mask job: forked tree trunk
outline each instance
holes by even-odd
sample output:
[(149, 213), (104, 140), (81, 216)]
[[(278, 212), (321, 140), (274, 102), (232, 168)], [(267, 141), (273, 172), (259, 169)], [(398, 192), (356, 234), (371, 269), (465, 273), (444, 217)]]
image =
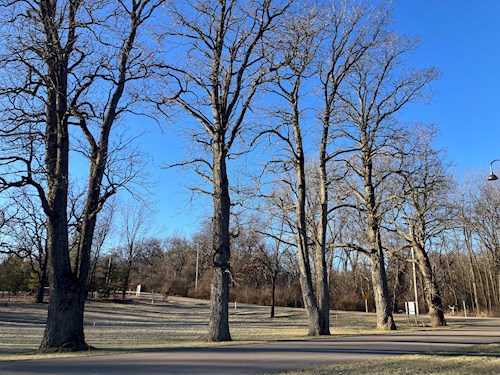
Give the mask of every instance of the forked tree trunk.
[[(370, 153), (365, 147), (362, 154), (363, 166), (363, 176), (365, 191), (367, 229), (368, 242), (370, 247), (369, 254), (374, 298), (377, 317), (377, 329), (384, 330), (396, 330), (396, 325), (393, 318), (393, 311), (391, 306), (384, 257), (384, 252), (381, 239), (380, 224), (377, 214), (374, 183), (372, 182), (373, 169)], [(361, 134), (366, 146), (368, 143), (366, 133)]]
[(213, 258), (214, 274), (212, 279), (211, 290), (210, 311), (208, 340), (214, 342), (227, 341), (231, 341), (231, 337), (229, 329), (229, 324), (228, 301), (229, 303), (230, 243), (229, 225), (230, 221), (230, 204), (229, 185), (226, 167), (226, 153), (224, 149), (225, 145), (223, 139), (213, 145), (214, 164), (213, 162), (213, 206), (214, 212), (212, 221), (213, 229)]
[[(46, 61), (49, 76), (54, 86), (49, 86), (47, 92), (46, 115), (46, 148), (45, 161), (47, 173), (47, 200), (44, 205), (44, 209), (47, 215), (47, 255), (49, 259), (49, 272), (50, 294), (46, 327), (39, 351), (75, 351), (87, 349), (84, 336), (83, 318), (85, 291), (81, 290), (79, 281), (72, 269), (69, 252), (67, 208), (68, 195), (69, 155), (69, 146), (67, 94), (68, 70), (68, 63), (66, 51), (53, 47), (58, 51)], [(42, 12), (51, 26), (52, 16), (51, 10), (43, 9)], [(45, 32), (49, 34), (54, 31), (50, 29)]]
[(312, 272), (310, 261), (309, 248), (307, 233), (306, 206), (306, 195), (305, 160), (302, 141), (301, 131), (299, 123), (299, 113), (296, 100), (292, 100), (293, 112), (294, 117), (293, 121), (294, 127), (293, 127), (295, 142), (296, 154), (295, 169), (297, 189), (297, 199), (295, 211), (297, 231), (296, 238), (298, 253), (298, 260), (300, 275), (300, 281), (303, 300), (308, 318), (308, 336), (316, 336), (320, 335), (320, 316), (314, 288)]
[(446, 326), (446, 322), (442, 302), (441, 295), (439, 287), (434, 278), (429, 258), (426, 251), (420, 246), (414, 246), (417, 257), (417, 263), (424, 282), (424, 291), (426, 302), (429, 307), (429, 313), (432, 327), (437, 327)]

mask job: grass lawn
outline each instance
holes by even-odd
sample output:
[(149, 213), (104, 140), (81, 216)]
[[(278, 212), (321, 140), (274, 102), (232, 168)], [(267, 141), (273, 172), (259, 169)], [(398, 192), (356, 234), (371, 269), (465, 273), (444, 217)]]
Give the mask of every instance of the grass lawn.
[(454, 353), (449, 353), (426, 355), (409, 355), (351, 363), (346, 363), (282, 373), (282, 375), (356, 375), (360, 374), (381, 375), (420, 375), (429, 374), (452, 375), (498, 375), (500, 372), (500, 344), (491, 344), (487, 345), (478, 345), (462, 349)]
[[(91, 301), (86, 304), (85, 323), (86, 342), (100, 350), (125, 351), (143, 349), (150, 350), (175, 347), (191, 347), (213, 345), (227, 345), (227, 343), (215, 344), (206, 342), (206, 334), (208, 330), (208, 304), (173, 297), (166, 301), (131, 300), (127, 303), (101, 302)], [(304, 309), (277, 307), (275, 319), (269, 318), (269, 308), (251, 305), (238, 305), (230, 304), (230, 321), (233, 344), (304, 338), (307, 334), (307, 321)], [(0, 304), (0, 360), (8, 356), (33, 353), (41, 342), (45, 323), (47, 305), (22, 302), (9, 302)], [(345, 312), (331, 312), (331, 334), (336, 335), (368, 334), (380, 332), (375, 330), (375, 315)], [(396, 316), (399, 332), (407, 330), (422, 329), (406, 321), (405, 316)]]
[[(96, 348), (89, 353), (51, 354), (36, 355), (36, 350), (41, 341), (45, 323), (47, 305), (22, 302), (0, 302), (0, 360), (30, 359), (85, 355), (93, 355), (142, 350), (159, 350), (164, 348), (227, 345), (282, 340), (307, 339), (307, 321), (304, 309), (286, 308), (277, 307), (275, 319), (269, 318), (269, 307), (230, 304), (230, 324), (233, 343), (208, 343), (206, 339), (209, 309), (206, 301), (200, 301), (171, 297), (167, 300), (131, 300), (124, 303), (91, 301), (86, 304), (85, 323), (86, 342)], [(346, 365), (340, 371), (338, 366), (300, 373), (323, 374), (345, 374), (366, 372), (383, 374), (404, 373), (420, 373), (412, 371), (421, 367), (418, 363), (426, 363), (432, 358), (431, 362), (437, 366), (447, 366), (455, 361), (463, 362), (465, 357), (446, 356), (408, 356), (391, 359), (391, 365), (399, 366), (401, 373), (396, 366), (385, 372), (367, 371), (375, 367), (373, 360), (367, 363), (366, 368), (360, 368), (366, 364)], [(351, 312), (331, 312), (331, 332), (333, 336), (367, 334), (388, 333), (375, 330), (375, 315)], [(417, 327), (413, 321), (408, 322), (405, 315), (395, 315), (398, 332), (427, 329), (424, 322)], [(467, 357), (472, 370), (481, 365), (489, 366), (491, 361), (498, 368), (498, 360), (491, 357)], [(405, 366), (405, 361), (415, 361), (415, 364)], [(388, 362), (384, 360), (380, 364), (387, 367)]]

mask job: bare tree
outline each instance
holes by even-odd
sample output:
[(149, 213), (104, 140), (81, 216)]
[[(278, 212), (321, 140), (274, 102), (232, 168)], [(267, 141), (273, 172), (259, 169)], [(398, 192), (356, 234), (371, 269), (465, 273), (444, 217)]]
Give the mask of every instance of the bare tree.
[(327, 247), (328, 222), (329, 218), (336, 207), (330, 207), (329, 186), (333, 181), (328, 168), (329, 162), (339, 155), (349, 151), (336, 144), (335, 140), (342, 137), (342, 132), (335, 132), (335, 122), (338, 118), (335, 104), (338, 99), (338, 93), (342, 86), (344, 80), (351, 72), (357, 62), (372, 48), (376, 46), (390, 21), (390, 8), (384, 3), (379, 7), (357, 4), (347, 0), (332, 2), (332, 12), (326, 14), (326, 29), (317, 61), (322, 101), (320, 118), (321, 126), (321, 138), (319, 144), (318, 162), (317, 196), (319, 211), (318, 219), (313, 228), (313, 236), (315, 244), (315, 250), (314, 255), (316, 288), (320, 318), (320, 334), (329, 334), (329, 319), (330, 295), (328, 286)]
[(18, 239), (17, 248), (22, 258), (29, 260), (32, 270), (36, 275), (38, 281), (38, 285), (36, 299), (36, 303), (43, 303), (45, 291), (48, 279), (48, 258), (46, 248), (46, 227), (45, 218), (39, 207), (32, 198), (24, 192), (24, 194), (14, 198), (15, 203), (19, 208), (19, 213), (23, 215), (17, 218), (12, 224), (14, 224), (11, 228), (11, 237), (14, 233)]
[[(499, 234), (500, 224), (500, 192), (499, 185), (491, 182), (486, 182), (480, 185), (477, 193), (472, 197), (473, 209), (473, 220), (476, 234), (481, 244), (480, 248), (482, 261), (481, 267), (486, 287), (485, 294), (488, 310), (491, 312), (493, 308), (500, 309), (500, 238)], [(475, 178), (476, 181), (480, 178)]]
[(231, 202), (227, 162), (229, 158), (236, 157), (234, 144), (243, 133), (244, 120), (259, 86), (264, 82), (267, 74), (266, 57), (272, 50), (264, 45), (265, 38), (288, 8), (291, 1), (255, 0), (251, 1), (223, 0), (197, 0), (183, 5), (171, 3), (168, 10), (175, 28), (168, 31), (168, 35), (174, 37), (178, 47), (177, 52), (185, 59), (176, 65), (172, 64), (168, 70), (168, 76), (173, 83), (163, 97), (163, 104), (173, 104), (182, 110), (199, 124), (192, 132), (194, 142), (203, 146), (205, 155), (188, 160), (185, 164), (190, 164), (211, 186), (206, 193), (211, 195), (213, 203), (213, 261), (214, 273), (212, 283), (208, 340), (213, 341), (231, 341), (228, 320), (228, 308), (230, 265), (230, 218)]
[(415, 40), (397, 35), (391, 32), (385, 32), (383, 40), (373, 49), (356, 62), (354, 72), (347, 79), (348, 84), (339, 96), (346, 117), (342, 126), (344, 134), (350, 144), (356, 151), (351, 157), (343, 157), (342, 160), (353, 179), (345, 181), (349, 184), (349, 191), (354, 197), (363, 214), (364, 227), (367, 238), (366, 248), (360, 245), (352, 247), (368, 256), (370, 260), (374, 295), (377, 313), (377, 328), (382, 329), (396, 329), (390, 303), (385, 266), (385, 259), (382, 235), (382, 226), (385, 213), (397, 200), (398, 194), (392, 194), (386, 181), (400, 169), (399, 161), (400, 145), (405, 144), (405, 129), (397, 124), (394, 115), (410, 102), (423, 97), (428, 84), (436, 78), (437, 74), (434, 69), (413, 70), (403, 64), (403, 58), (418, 45)]
[(401, 209), (405, 226), (399, 228), (399, 232), (416, 253), (418, 266), (424, 282), (424, 291), (432, 326), (437, 327), (446, 325), (440, 288), (434, 275), (429, 256), (431, 241), (450, 228), (450, 206), (445, 197), (449, 195), (450, 178), (446, 172), (446, 168), (439, 151), (432, 149), (433, 129), (417, 128), (412, 147), (413, 148), (409, 168), (401, 171), (406, 198), (402, 203)]
[(89, 284), (88, 288), (91, 292), (96, 290), (96, 274), (98, 265), (102, 255), (103, 250), (111, 232), (112, 232), (115, 213), (117, 209), (116, 200), (111, 200), (103, 209), (97, 220), (92, 247), (91, 263), (89, 275)]
[(1, 209), (0, 222), (0, 231), (2, 238), (0, 253), (14, 255), (21, 259), (25, 264), (29, 264), (32, 272), (36, 276), (38, 287), (37, 285), (36, 303), (43, 303), (45, 287), (47, 285), (48, 271), (47, 266), (48, 262), (45, 243), (46, 243), (46, 235), (45, 218), (39, 206), (36, 198), (29, 195), (27, 191), (24, 189), (7, 198), (8, 208)]
[[(336, 132), (335, 125), (338, 118), (336, 103), (339, 90), (359, 59), (378, 43), (384, 28), (389, 22), (389, 11), (384, 5), (380, 8), (364, 7), (349, 1), (331, 1), (331, 10), (323, 9), (325, 4), (319, 1), (311, 10), (298, 9), (297, 14), (289, 18), (276, 45), (285, 61), (276, 73), (276, 87), (274, 91), (284, 104), (278, 108), (275, 114), (279, 122), (275, 129), (266, 129), (261, 133), (272, 136), (272, 142), (280, 142), (285, 146), (274, 155), (270, 164), (282, 163), (282, 171), (294, 169), (295, 174), (288, 182), (291, 191), (295, 198), (295, 223), (304, 302), (309, 315), (309, 335), (330, 335), (329, 320), (330, 299), (327, 260), (327, 225), (334, 209), (329, 207), (329, 192), (332, 181), (328, 164), (336, 156), (350, 151), (337, 146), (335, 139), (342, 136), (342, 132)], [(313, 167), (306, 159), (306, 150), (312, 144), (318, 151), (317, 165)], [(312, 101), (319, 116), (319, 121), (313, 125), (305, 112)], [(322, 100), (318, 104), (309, 91), (320, 91)], [(307, 133), (320, 133), (319, 140), (311, 140)]]
[(499, 197), (497, 185), (485, 181), (479, 184), (476, 182), (483, 177), (474, 176), (466, 179), (466, 183), (461, 189), (457, 190), (454, 198), (455, 218), (455, 237), (459, 246), (467, 251), (463, 267), (469, 266), (466, 273), (469, 286), (463, 284), (461, 294), (469, 292), (474, 309), (478, 312), (487, 311), (492, 312), (494, 307), (498, 308), (500, 299), (500, 290), (497, 283), (500, 277), (499, 250), (499, 242), (497, 233), (498, 225), (498, 207)]
[[(278, 277), (284, 270), (283, 259), (289, 252), (291, 245), (287, 243), (284, 237), (286, 236), (284, 220), (279, 220), (275, 233), (271, 234), (266, 232), (267, 233), (261, 233), (270, 237), (270, 245), (266, 246), (260, 247), (257, 255), (258, 261), (262, 263), (271, 280), (271, 304), (270, 317), (275, 318), (276, 290)], [(268, 225), (268, 227), (272, 227), (272, 225)]]
[(150, 209), (143, 202), (136, 202), (125, 206), (122, 210), (122, 224), (120, 253), (125, 261), (125, 265), (123, 277), (122, 292), (122, 299), (126, 299), (126, 293), (128, 289), (130, 280), (131, 272), (135, 262), (141, 255), (147, 251), (146, 245), (151, 236), (152, 225), (154, 220)]
[[(47, 249), (49, 260), (49, 282), (51, 290), (46, 329), (40, 347), (40, 351), (63, 350), (83, 350), (87, 348), (83, 327), (83, 317), (92, 243), (97, 215), (109, 197), (136, 175), (133, 158), (125, 160), (113, 157), (112, 129), (117, 119), (133, 109), (131, 105), (139, 99), (130, 88), (139, 80), (146, 78), (150, 73), (150, 53), (139, 47), (140, 31), (155, 10), (162, 4), (161, 0), (137, 0), (103, 3), (98, 0), (75, 0), (30, 2), (22, 0), (1, 2), (2, 33), (0, 98), (2, 152), (0, 156), (2, 171), (0, 190), (29, 186), (36, 190), (46, 217)], [(72, 263), (69, 253), (70, 249), (68, 226), (68, 197), (70, 178), (70, 150), (84, 151), (80, 161), (88, 163), (87, 184), (77, 239), (78, 263)]]
[(329, 332), (322, 333), (320, 327), (320, 315), (314, 286), (313, 269), (311, 262), (310, 235), (308, 231), (307, 210), (306, 151), (304, 143), (303, 106), (305, 84), (314, 72), (312, 63), (319, 45), (317, 41), (319, 33), (318, 20), (315, 10), (302, 14), (298, 13), (290, 17), (285, 25), (278, 45), (285, 57), (282, 65), (277, 71), (274, 79), (275, 85), (269, 90), (282, 100), (283, 105), (276, 105), (277, 109), (275, 113), (278, 122), (275, 127), (264, 129), (259, 136), (269, 135), (272, 143), (283, 143), (282, 151), (275, 154), (272, 163), (287, 177), (286, 182), (290, 190), (289, 195), (292, 201), (288, 209), (294, 212), (292, 228), (295, 236), (300, 272), (300, 281), (304, 304), (307, 312), (309, 329), (308, 335), (328, 334)]

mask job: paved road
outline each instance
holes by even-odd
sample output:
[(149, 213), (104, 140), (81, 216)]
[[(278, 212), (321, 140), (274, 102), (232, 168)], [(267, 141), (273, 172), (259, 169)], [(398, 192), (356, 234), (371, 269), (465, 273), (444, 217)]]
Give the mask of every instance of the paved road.
[(277, 342), (264, 344), (231, 346), (215, 348), (177, 349), (144, 353), (137, 353), (53, 360), (0, 362), (0, 374), (20, 375), (25, 374), (118, 374), (123, 375), (144, 374), (261, 374), (302, 368), (338, 362), (357, 361), (391, 355), (418, 353), (427, 353), (452, 350), (465, 346), (481, 343), (500, 342), (500, 319), (490, 319), (472, 318), (467, 320), (468, 325), (463, 328), (439, 331), (428, 331), (400, 334), (372, 335), (352, 337)]

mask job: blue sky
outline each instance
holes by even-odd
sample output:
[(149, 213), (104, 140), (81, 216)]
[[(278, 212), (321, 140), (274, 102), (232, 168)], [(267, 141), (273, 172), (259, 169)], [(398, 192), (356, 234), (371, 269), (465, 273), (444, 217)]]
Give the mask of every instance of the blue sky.
[[(421, 47), (413, 54), (410, 64), (417, 66), (435, 66), (441, 71), (441, 79), (433, 84), (435, 95), (429, 104), (414, 105), (404, 113), (405, 120), (412, 122), (431, 122), (436, 124), (441, 131), (437, 146), (446, 149), (448, 157), (454, 164), (458, 175), (468, 172), (478, 171), (487, 176), (490, 161), (500, 158), (500, 92), (500, 0), (395, 0), (395, 28), (398, 32), (421, 36)], [(166, 123), (164, 134), (159, 134), (155, 127), (139, 141), (143, 148), (150, 153), (151, 164), (150, 173), (158, 184), (154, 196), (158, 225), (165, 235), (177, 234), (188, 235), (199, 228), (199, 222), (211, 214), (210, 200), (196, 200), (193, 205), (187, 203), (190, 197), (187, 187), (189, 175), (176, 170), (159, 169), (161, 165), (181, 161), (186, 147), (176, 133), (175, 125)], [(500, 169), (500, 163), (494, 165)]]
[(409, 112), (416, 120), (435, 122), (441, 130), (439, 146), (447, 149), (449, 158), (455, 163), (457, 173), (483, 170), (486, 175), (491, 160), (500, 158), (500, 119), (499, 115), (500, 97), (498, 89), (500, 85), (500, 0), (400, 0), (395, 2), (396, 29), (401, 32), (421, 36), (421, 45), (414, 57), (417, 65), (435, 65), (441, 72), (442, 76), (433, 86), (436, 92), (430, 105), (416, 107)]

